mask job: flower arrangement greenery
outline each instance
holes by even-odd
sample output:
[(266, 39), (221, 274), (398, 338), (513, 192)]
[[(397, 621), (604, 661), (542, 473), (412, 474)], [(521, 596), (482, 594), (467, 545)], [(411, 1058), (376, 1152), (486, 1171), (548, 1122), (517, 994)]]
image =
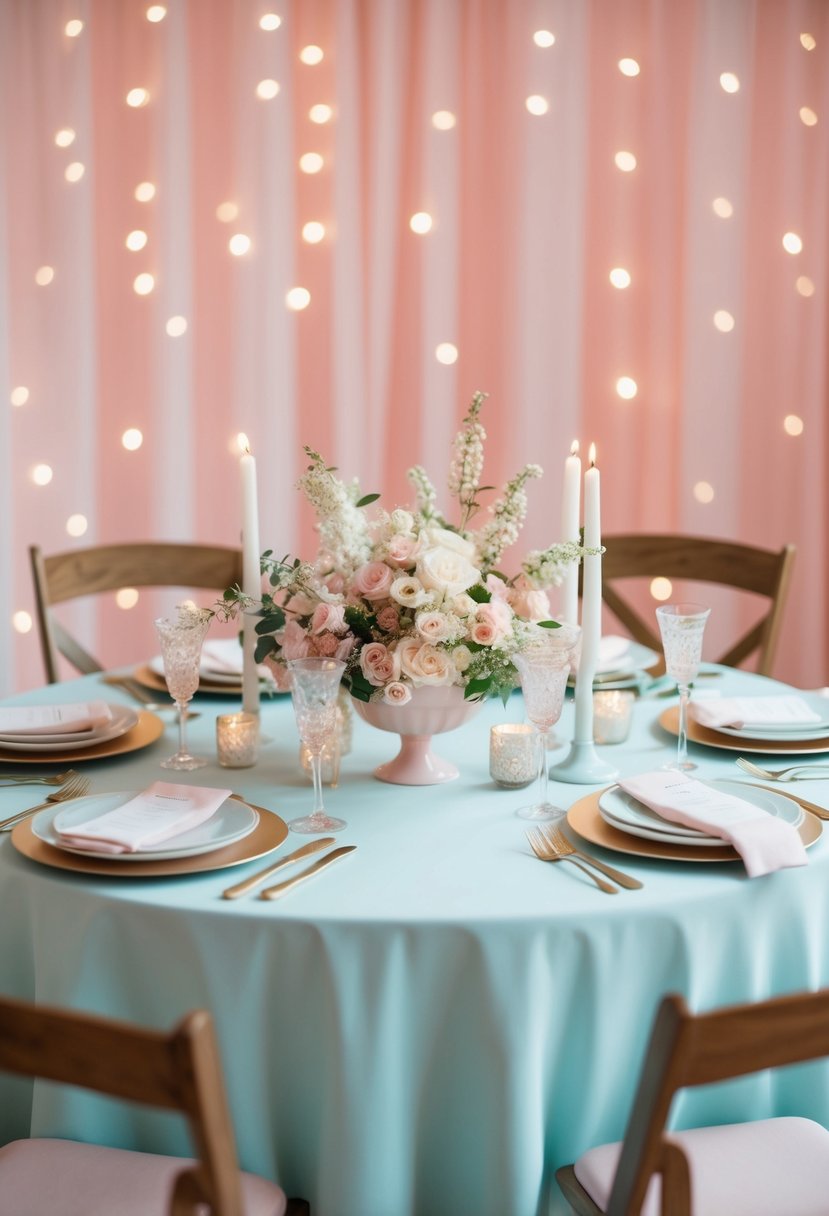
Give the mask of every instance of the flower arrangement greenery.
[(557, 543), (527, 554), (512, 577), (498, 570), (504, 553), (517, 539), (527, 511), (527, 484), (543, 475), (539, 465), (529, 464), (506, 484), (477, 530), (470, 525), (482, 508), (480, 497), (495, 487), (481, 485), (486, 434), (479, 417), (487, 394), (476, 392), (456, 437), (447, 486), (458, 507), (453, 521), (438, 507), (438, 494), (424, 469), (417, 466), (407, 472), (415, 494), (414, 505), (389, 512), (373, 507), (380, 495), (362, 495), (357, 482), (343, 482), (316, 451), (304, 448), (310, 463), (298, 483), (315, 510), (321, 546), (313, 563), (290, 557), (276, 559), (271, 549), (262, 554), (261, 566), (271, 588), (256, 603), (235, 586), (224, 593), (223, 614), (231, 618), (241, 610), (258, 616), (255, 661), (271, 666), (278, 678), (287, 660), (311, 656), (330, 656), (346, 662), (343, 682), (357, 700), (379, 699), (404, 705), (418, 686), (460, 686), (468, 699), (508, 693), (519, 683), (512, 658), (542, 628), (553, 628), (546, 589), (559, 584), (567, 567), (587, 551), (573, 542)]

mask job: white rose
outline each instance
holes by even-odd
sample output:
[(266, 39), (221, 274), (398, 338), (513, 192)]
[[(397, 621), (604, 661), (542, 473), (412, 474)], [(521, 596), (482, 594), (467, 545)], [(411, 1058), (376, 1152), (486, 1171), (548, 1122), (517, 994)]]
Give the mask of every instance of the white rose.
[(397, 652), (400, 657), (402, 671), (415, 686), (425, 685), (450, 685), (455, 682), (456, 670), (450, 654), (435, 647), (429, 643), (418, 644), (417, 639), (405, 639), (398, 645)]
[(467, 540), (458, 533), (447, 529), (443, 529), (436, 526), (432, 526), (425, 529), (423, 536), (427, 545), (433, 548), (441, 548), (450, 550), (465, 558), (471, 563), (474, 559), (475, 551), (474, 542)]
[(394, 509), (389, 518), (390, 529), (392, 533), (404, 534), (409, 533), (413, 530), (414, 524), (414, 516), (408, 511), (401, 508)]
[(390, 597), (403, 606), (416, 608), (430, 601), (431, 597), (418, 579), (412, 576), (401, 576), (393, 581), (389, 590)]
[(451, 633), (449, 622), (445, 614), (437, 611), (421, 611), (416, 614), (415, 621), (415, 627), (423, 638), (428, 641), (435, 642), (445, 641)]
[(478, 603), (467, 594), (463, 593), (453, 598), (452, 609), (458, 616), (463, 617), (474, 616), (478, 607)]
[(437, 547), (428, 550), (420, 556), (417, 564), (416, 573), (422, 585), (427, 589), (441, 594), (445, 597), (452, 598), (464, 592), (480, 580), (480, 572), (466, 557), (451, 549), (443, 547)]
[(452, 659), (456, 670), (460, 673), (465, 672), (469, 667), (472, 657), (471, 651), (465, 645), (459, 645), (452, 652)]

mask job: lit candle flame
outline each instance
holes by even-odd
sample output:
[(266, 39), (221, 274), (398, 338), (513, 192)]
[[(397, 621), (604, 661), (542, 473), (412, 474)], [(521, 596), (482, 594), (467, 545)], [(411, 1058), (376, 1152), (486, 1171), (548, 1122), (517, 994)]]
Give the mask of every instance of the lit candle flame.
[(574, 439), (571, 445), (570, 454), (574, 456), (578, 455), (579, 451), (579, 443), (578, 439)]
[(594, 467), (596, 463), (596, 447), (595, 443), (591, 443), (589, 450), (589, 462), (591, 467)]
[(236, 442), (238, 450), (241, 454), (250, 454), (250, 445), (248, 437), (245, 432), (239, 432), (236, 437)]

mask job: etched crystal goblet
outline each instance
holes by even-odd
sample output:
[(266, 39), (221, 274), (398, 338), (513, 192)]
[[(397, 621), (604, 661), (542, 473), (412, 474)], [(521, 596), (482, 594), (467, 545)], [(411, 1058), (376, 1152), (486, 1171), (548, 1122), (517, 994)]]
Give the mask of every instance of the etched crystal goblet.
[(680, 698), (679, 707), (678, 738), (676, 759), (663, 767), (688, 772), (698, 766), (688, 758), (687, 745), (687, 714), (690, 697), (690, 686), (697, 674), (701, 660), (704, 629), (711, 609), (697, 603), (684, 602), (670, 605), (663, 605), (655, 610), (662, 639), (667, 674), (676, 680)]
[(288, 827), (293, 831), (305, 834), (326, 833), (341, 830), (347, 826), (345, 821), (328, 815), (324, 809), (322, 789), (322, 758), (324, 746), (338, 731), (338, 691), (345, 666), (343, 662), (329, 658), (312, 657), (288, 661), (287, 665), (291, 676), (291, 694), (301, 741), (307, 749), (312, 772), (314, 805), (311, 814), (289, 821)]
[(211, 614), (207, 611), (183, 609), (176, 618), (158, 618), (155, 623), (161, 646), (166, 684), (178, 711), (179, 742), (177, 753), (160, 763), (162, 768), (183, 771), (189, 771), (205, 766), (208, 759), (193, 756), (187, 748), (186, 735), (187, 706), (198, 686), (202, 646), (210, 624)]

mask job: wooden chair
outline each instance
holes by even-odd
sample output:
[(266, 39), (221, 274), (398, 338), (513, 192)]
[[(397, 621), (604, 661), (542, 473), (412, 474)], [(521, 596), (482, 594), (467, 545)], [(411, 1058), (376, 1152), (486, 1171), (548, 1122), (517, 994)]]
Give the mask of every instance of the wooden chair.
[(811, 1120), (788, 1117), (669, 1134), (664, 1130), (673, 1098), (678, 1090), (829, 1055), (829, 990), (693, 1015), (678, 995), (664, 997), (655, 1020), (623, 1142), (589, 1150), (575, 1164), (556, 1171), (560, 1187), (577, 1216), (700, 1216), (818, 1216), (829, 1211), (829, 1131)]
[(186, 587), (222, 590), (242, 582), (242, 550), (224, 547), (176, 543), (127, 543), (89, 547), (45, 557), (37, 545), (30, 548), (40, 642), (48, 683), (58, 682), (58, 654), (62, 654), (83, 674), (101, 671), (103, 667), (68, 632), (51, 611), (54, 605), (86, 596), (115, 591), (124, 587)]
[(758, 653), (757, 671), (761, 674), (770, 674), (779, 636), (783, 610), (789, 586), (795, 554), (795, 546), (787, 545), (778, 551), (732, 542), (693, 536), (621, 534), (602, 537), (605, 550), (602, 563), (603, 597), (605, 603), (635, 640), (650, 648), (661, 651), (662, 645), (656, 627), (631, 605), (621, 592), (618, 583), (624, 580), (659, 577), (716, 584), (755, 594), (768, 600), (767, 610), (760, 620), (721, 655), (717, 662), (736, 667), (754, 652)]
[(41, 1008), (28, 1003), (4, 998), (0, 1000), (0, 1070), (79, 1086), (126, 1100), (180, 1112), (188, 1121), (198, 1160), (160, 1156), (61, 1140), (19, 1140), (0, 1148), (0, 1210), (6, 1216), (163, 1216), (202, 1216), (205, 1203), (210, 1216), (309, 1216), (309, 1206), (302, 1200), (287, 1201), (284, 1193), (275, 1183), (239, 1171), (212, 1021), (207, 1011), (190, 1012), (168, 1035), (91, 1015)]

